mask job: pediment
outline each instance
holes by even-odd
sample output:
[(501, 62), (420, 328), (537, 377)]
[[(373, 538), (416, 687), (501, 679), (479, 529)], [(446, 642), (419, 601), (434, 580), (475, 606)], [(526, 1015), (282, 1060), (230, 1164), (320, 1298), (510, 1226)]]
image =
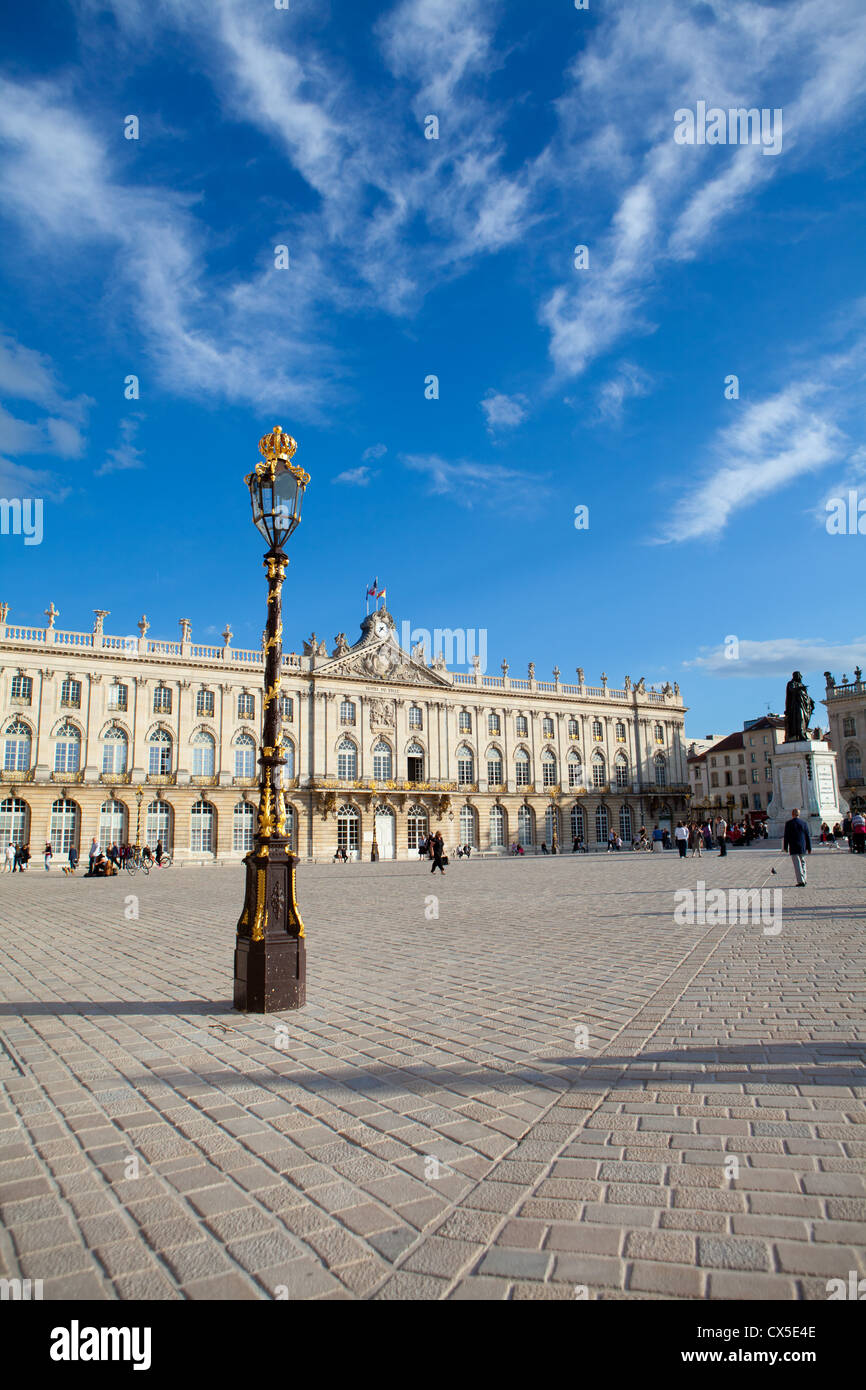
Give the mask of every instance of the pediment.
[(316, 665), (315, 676), (342, 677), (380, 681), (384, 684), (406, 684), (439, 688), (450, 688), (451, 684), (447, 671), (440, 673), (409, 656), (387, 636), (381, 641), (376, 642), (366, 641), (351, 649), (347, 653)]

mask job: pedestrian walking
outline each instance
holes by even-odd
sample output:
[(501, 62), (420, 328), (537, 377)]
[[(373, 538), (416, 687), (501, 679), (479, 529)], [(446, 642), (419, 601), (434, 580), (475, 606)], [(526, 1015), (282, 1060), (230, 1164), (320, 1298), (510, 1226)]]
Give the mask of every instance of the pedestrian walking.
[(652, 831), (652, 852), (661, 852), (663, 849), (663, 833), (657, 824)]
[(440, 832), (437, 832), (432, 842), (432, 855), (433, 861), (430, 873), (435, 873), (437, 866), (443, 875), (448, 861), (445, 852), (444, 841)]
[(727, 823), (722, 816), (718, 816), (714, 825), (715, 837), (719, 845), (720, 857), (726, 857), (727, 853)]
[(77, 868), (79, 856), (77, 847), (71, 844), (68, 853), (68, 865), (69, 873), (74, 874)]
[(10, 841), (6, 848), (4, 856), (4, 872), (13, 872), (13, 867), (15, 863), (16, 855), (15, 845)]
[(793, 862), (796, 878), (797, 886), (806, 887), (806, 871), (805, 854), (811, 854), (811, 841), (808, 824), (800, 818), (799, 808), (793, 808), (791, 817), (785, 824), (782, 850), (790, 854)]
[(89, 852), (89, 872), (92, 877), (93, 874), (94, 864), (100, 852), (100, 847), (95, 837), (92, 841)]
[(861, 812), (857, 811), (852, 818), (852, 847), (854, 852), (861, 853), (866, 852), (866, 819)]
[(692, 849), (692, 857), (703, 857), (704, 840), (703, 827), (695, 823), (692, 829), (691, 845)]
[(675, 828), (674, 837), (677, 843), (680, 858), (686, 857), (689, 833), (687, 828), (681, 820)]
[(43, 854), (45, 871), (48, 872), (50, 868), (51, 859), (53, 854), (52, 848), (50, 842), (46, 842)]

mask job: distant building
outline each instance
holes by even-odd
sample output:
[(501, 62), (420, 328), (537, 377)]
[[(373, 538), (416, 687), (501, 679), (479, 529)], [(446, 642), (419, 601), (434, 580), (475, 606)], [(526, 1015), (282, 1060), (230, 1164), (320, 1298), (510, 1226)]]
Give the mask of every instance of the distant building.
[(837, 770), (841, 795), (852, 811), (866, 811), (866, 788), (864, 784), (863, 757), (866, 750), (866, 687), (860, 667), (856, 667), (853, 680), (849, 682), (846, 673), (838, 685), (830, 672), (825, 672), (826, 689), (823, 702), (827, 708), (829, 720), (828, 742), (837, 754)]
[(709, 747), (688, 757), (689, 777), (692, 793), (692, 817), (703, 820), (717, 815), (721, 809), (727, 818), (759, 820), (765, 818), (773, 787), (772, 771), (774, 755), (777, 745), (784, 740), (785, 720), (778, 715), (767, 715), (757, 719), (745, 721), (742, 729), (712, 743)]

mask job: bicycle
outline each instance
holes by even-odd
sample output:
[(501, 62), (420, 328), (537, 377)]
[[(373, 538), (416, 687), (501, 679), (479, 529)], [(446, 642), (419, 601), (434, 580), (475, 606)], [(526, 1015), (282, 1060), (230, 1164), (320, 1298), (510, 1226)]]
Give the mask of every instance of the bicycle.
[(147, 875), (153, 862), (139, 851), (129, 855), (124, 864), (125, 871), (132, 876), (140, 869)]

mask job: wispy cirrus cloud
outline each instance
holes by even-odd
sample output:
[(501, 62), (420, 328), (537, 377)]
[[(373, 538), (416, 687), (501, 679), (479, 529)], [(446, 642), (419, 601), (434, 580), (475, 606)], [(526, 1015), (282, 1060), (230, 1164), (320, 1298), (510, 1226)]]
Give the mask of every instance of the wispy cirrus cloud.
[(122, 472), (144, 468), (144, 453), (135, 443), (141, 420), (140, 416), (124, 417), (120, 422), (118, 444), (108, 450), (104, 462), (96, 471), (96, 477), (116, 472)]
[(538, 475), (529, 480), (524, 472), (496, 464), (487, 464), (465, 459), (448, 460), (435, 453), (400, 455), (400, 461), (404, 467), (423, 476), (429, 492), (438, 496), (448, 496), (459, 505), (469, 508), (479, 505), (485, 506), (494, 505), (505, 510), (516, 508), (523, 510), (535, 505), (546, 490)]

